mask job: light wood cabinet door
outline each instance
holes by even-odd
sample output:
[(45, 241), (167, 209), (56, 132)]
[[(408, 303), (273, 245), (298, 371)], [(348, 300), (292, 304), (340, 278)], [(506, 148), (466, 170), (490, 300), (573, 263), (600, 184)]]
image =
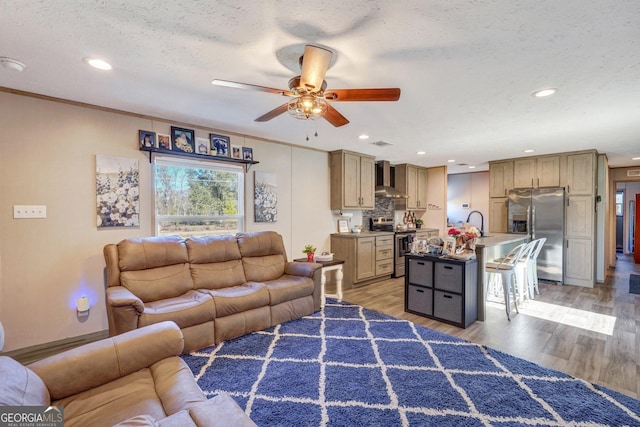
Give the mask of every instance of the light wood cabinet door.
[(513, 161), (509, 161), (507, 162), (494, 162), (490, 163), (490, 187), (489, 189), (490, 197), (506, 197), (508, 194), (508, 190), (513, 189)]
[(493, 198), (488, 202), (490, 203), (489, 210), (489, 233), (508, 233), (508, 213), (507, 198)]
[(374, 158), (366, 157), (360, 157), (360, 209), (373, 209), (375, 205), (375, 163)]
[(375, 276), (376, 259), (375, 258), (376, 252), (375, 237), (365, 237), (361, 238), (357, 238), (356, 253), (356, 281), (364, 280)]
[(535, 175), (536, 179), (535, 186), (539, 188), (544, 187), (558, 187), (560, 184), (560, 160), (559, 156), (544, 156), (536, 159), (536, 166)]
[(522, 159), (514, 160), (513, 165), (513, 188), (533, 188), (534, 186), (536, 167), (536, 162), (535, 158), (526, 158)]
[(571, 155), (567, 156), (567, 181), (566, 190), (568, 195), (583, 194), (590, 195), (594, 193), (595, 187), (594, 175), (595, 159), (595, 155), (592, 153)]
[(566, 222), (565, 233), (568, 238), (587, 238), (592, 239), (594, 234), (594, 200), (593, 196), (569, 196), (567, 199), (567, 205), (565, 210)]
[(417, 168), (417, 191), (416, 189), (417, 197), (417, 209), (426, 209), (428, 204), (427, 197), (428, 173), (426, 169), (422, 168)]
[(344, 182), (343, 191), (343, 206), (346, 208), (359, 208), (360, 204), (360, 193), (361, 181), (360, 163), (361, 159), (360, 156), (354, 155), (349, 153), (345, 153), (343, 159), (344, 166), (343, 167), (343, 178)]
[(407, 200), (407, 209), (415, 209), (419, 206), (417, 205), (418, 197), (417, 168), (412, 166), (406, 166), (406, 193), (408, 197)]
[(566, 240), (565, 255), (564, 284), (592, 287), (594, 286), (594, 248), (592, 239), (576, 239), (568, 238)]

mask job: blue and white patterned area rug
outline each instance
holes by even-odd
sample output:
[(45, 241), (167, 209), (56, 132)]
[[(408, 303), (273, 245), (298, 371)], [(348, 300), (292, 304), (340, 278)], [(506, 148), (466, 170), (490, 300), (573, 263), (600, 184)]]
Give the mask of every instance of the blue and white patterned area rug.
[(204, 392), (211, 397), (221, 391), (229, 393), (259, 426), (523, 426), (527, 425), (550, 426), (640, 426), (640, 402), (622, 394), (497, 351), (354, 305), (329, 300), (322, 312), (183, 356)]

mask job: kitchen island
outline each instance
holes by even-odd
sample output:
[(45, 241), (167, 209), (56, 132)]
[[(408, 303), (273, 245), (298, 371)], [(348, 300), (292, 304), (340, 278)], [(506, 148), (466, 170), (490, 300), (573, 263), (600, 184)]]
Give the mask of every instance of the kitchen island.
[(477, 276), (478, 294), (478, 321), (484, 321), (486, 317), (486, 292), (487, 286), (485, 270), (486, 263), (505, 255), (516, 246), (529, 240), (529, 236), (525, 234), (495, 234), (477, 239), (475, 252), (478, 263), (477, 264), (478, 272)]

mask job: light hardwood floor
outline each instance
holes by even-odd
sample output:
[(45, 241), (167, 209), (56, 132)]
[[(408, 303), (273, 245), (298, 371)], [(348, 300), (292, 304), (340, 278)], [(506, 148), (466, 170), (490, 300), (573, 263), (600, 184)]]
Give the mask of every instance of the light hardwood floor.
[[(418, 324), (511, 354), (533, 362), (610, 388), (635, 398), (640, 398), (640, 295), (629, 293), (629, 273), (640, 274), (640, 265), (633, 263), (633, 257), (619, 254), (616, 268), (609, 270), (604, 284), (597, 284), (593, 289), (574, 286), (562, 286), (546, 283), (540, 283), (540, 295), (522, 308), (520, 314), (512, 314), (511, 323), (507, 320), (503, 305), (489, 304), (486, 322), (476, 322), (465, 329), (404, 312), (404, 278), (391, 279), (366, 286), (345, 291), (344, 300)], [(605, 331), (612, 324), (612, 330)]]

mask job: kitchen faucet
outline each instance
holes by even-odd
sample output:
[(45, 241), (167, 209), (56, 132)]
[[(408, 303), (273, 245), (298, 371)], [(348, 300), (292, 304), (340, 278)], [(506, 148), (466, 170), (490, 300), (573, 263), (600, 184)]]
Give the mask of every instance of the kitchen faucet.
[(482, 238), (484, 235), (484, 220), (483, 215), (480, 211), (474, 210), (475, 211), (471, 211), (468, 216), (466, 222), (469, 222), (470, 219), (472, 214), (474, 213), (478, 213), (481, 217), (481, 222), (480, 233)]

